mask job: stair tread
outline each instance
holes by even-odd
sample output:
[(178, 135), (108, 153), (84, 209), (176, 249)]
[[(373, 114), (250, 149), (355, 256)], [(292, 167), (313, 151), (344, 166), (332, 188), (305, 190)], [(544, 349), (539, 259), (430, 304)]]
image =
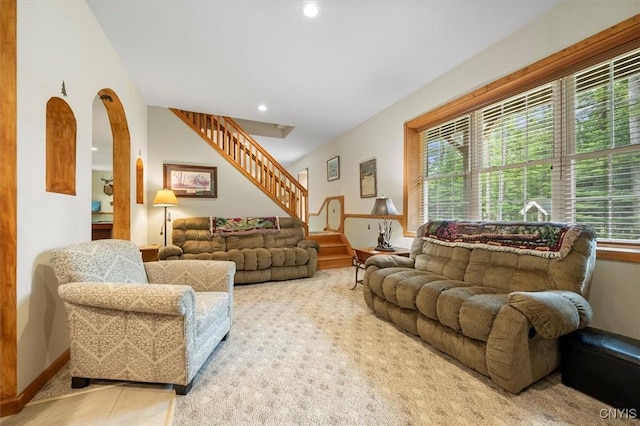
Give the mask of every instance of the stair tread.
[(321, 249), (323, 247), (346, 247), (346, 244), (342, 242), (334, 242), (330, 243), (321, 243), (320, 245)]
[(318, 241), (327, 240), (340, 240), (341, 238), (341, 234), (320, 235), (313, 235), (309, 234), (306, 238)]
[(320, 240), (310, 239), (314, 241), (321, 245), (336, 244), (344, 244), (344, 241), (341, 239), (324, 240)]
[(324, 255), (318, 254), (318, 259), (344, 259), (348, 258), (351, 259), (355, 256), (345, 253), (344, 254), (326, 255)]

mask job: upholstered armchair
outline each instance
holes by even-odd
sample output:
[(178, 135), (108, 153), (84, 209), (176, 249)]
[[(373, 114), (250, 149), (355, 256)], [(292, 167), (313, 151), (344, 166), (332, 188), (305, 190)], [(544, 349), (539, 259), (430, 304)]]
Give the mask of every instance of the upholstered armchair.
[(209, 261), (195, 260), (176, 262), (164, 261), (143, 263), (139, 249), (133, 242), (121, 240), (98, 240), (73, 245), (52, 251), (50, 261), (59, 282), (58, 292), (65, 304), (70, 330), (70, 365), (73, 389), (87, 386), (91, 378), (173, 384), (176, 392), (183, 395), (189, 393), (195, 375), (220, 341), (226, 339), (230, 329), (231, 321), (235, 263), (228, 261)]

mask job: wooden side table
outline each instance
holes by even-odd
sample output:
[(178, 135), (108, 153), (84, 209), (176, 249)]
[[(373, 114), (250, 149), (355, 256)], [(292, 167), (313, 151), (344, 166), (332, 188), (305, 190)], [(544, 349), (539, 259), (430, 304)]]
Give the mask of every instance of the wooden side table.
[(360, 269), (364, 269), (364, 264), (367, 259), (372, 256), (381, 254), (392, 255), (396, 255), (406, 257), (410, 257), (410, 249), (405, 248), (395, 247), (395, 251), (379, 251), (374, 248), (376, 247), (368, 247), (364, 248), (354, 248), (354, 260), (353, 258), (355, 269), (355, 282), (352, 290), (356, 288), (358, 283), (362, 283), (362, 280), (358, 280), (358, 272)]
[(92, 240), (108, 239), (112, 239), (112, 233), (113, 223), (109, 222), (97, 222), (92, 224)]
[(140, 246), (139, 248), (142, 255), (143, 262), (148, 262), (157, 261), (158, 259), (158, 251), (160, 247), (159, 245), (146, 245), (144, 246)]

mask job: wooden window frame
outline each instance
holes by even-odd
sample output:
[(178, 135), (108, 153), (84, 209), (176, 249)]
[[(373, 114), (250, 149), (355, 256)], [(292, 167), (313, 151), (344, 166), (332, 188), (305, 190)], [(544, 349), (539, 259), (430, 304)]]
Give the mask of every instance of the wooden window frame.
[[(636, 15), (607, 29), (478, 89), (406, 122), (404, 126), (404, 157), (403, 226), (404, 236), (415, 237), (415, 227), (420, 218), (415, 207), (415, 200), (410, 200), (409, 193), (416, 193), (416, 182), (412, 182), (411, 176), (416, 176), (416, 167), (421, 169), (419, 150), (419, 133), (423, 130), (433, 127), (481, 108), (490, 104), (495, 103), (603, 61), (640, 47), (640, 15)], [(598, 242), (598, 259), (616, 260), (640, 263), (640, 244), (615, 244)]]

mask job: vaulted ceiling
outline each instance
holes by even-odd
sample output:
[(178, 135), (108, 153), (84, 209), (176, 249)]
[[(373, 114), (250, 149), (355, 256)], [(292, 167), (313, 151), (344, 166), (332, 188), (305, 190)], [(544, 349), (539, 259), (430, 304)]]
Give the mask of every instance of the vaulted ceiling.
[[(259, 141), (283, 164), (289, 164), (354, 127), (535, 19), (557, 4), (560, 0), (335, 0), (316, 1), (320, 13), (313, 19), (302, 15), (304, 1), (286, 0), (150, 0), (141, 1), (88, 0), (89, 5), (147, 104), (153, 106), (172, 107), (294, 127), (286, 138), (258, 137)], [(266, 111), (257, 110), (261, 103), (267, 107)]]

